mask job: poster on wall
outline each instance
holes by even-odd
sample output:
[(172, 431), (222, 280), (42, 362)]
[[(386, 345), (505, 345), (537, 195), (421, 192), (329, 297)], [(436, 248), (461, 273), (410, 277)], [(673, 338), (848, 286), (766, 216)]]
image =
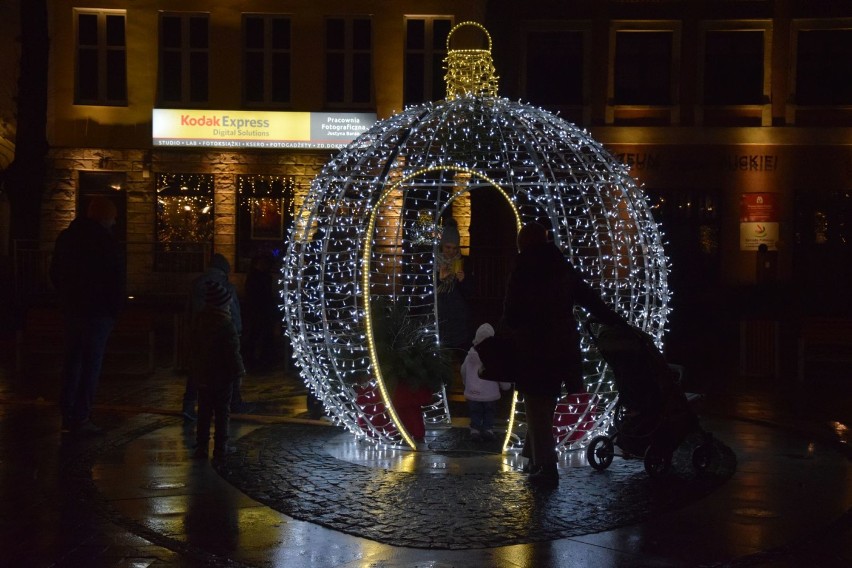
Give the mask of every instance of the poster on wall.
[(765, 244), (769, 250), (777, 250), (777, 243), (779, 239), (778, 193), (760, 192), (756, 193), (742, 193), (740, 204), (740, 251), (757, 251), (761, 244)]

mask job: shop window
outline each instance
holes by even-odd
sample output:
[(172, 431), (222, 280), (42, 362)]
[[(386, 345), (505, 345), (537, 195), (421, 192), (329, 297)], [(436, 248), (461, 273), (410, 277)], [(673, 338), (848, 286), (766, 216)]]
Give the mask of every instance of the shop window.
[(91, 197), (102, 196), (109, 198), (116, 206), (117, 212), (116, 223), (112, 230), (113, 234), (118, 241), (122, 242), (126, 241), (126, 195), (124, 188), (126, 177), (125, 172), (81, 171), (79, 175), (79, 180), (77, 210), (77, 216), (84, 215)]
[(557, 108), (565, 106), (580, 106), (584, 104), (584, 40), (582, 31), (529, 31), (526, 36), (525, 79), (526, 99), (549, 108)]
[(127, 105), (127, 79), (125, 29), (125, 12), (121, 10), (75, 10), (76, 34), (75, 104), (88, 105), (123, 106)]
[(672, 105), (672, 79), (673, 31), (649, 31), (621, 30), (616, 33), (616, 43), (614, 65), (614, 105)]
[(719, 277), (719, 245), (720, 225), (719, 192), (694, 190), (666, 190), (648, 189), (647, 194), (655, 219), (660, 225), (664, 234), (665, 250), (677, 270), (673, 274), (672, 280), (682, 288), (711, 284)]
[(703, 95), (705, 105), (749, 105), (762, 104), (764, 100), (764, 31), (730, 30), (707, 31), (705, 38), (704, 89)]
[(243, 79), (244, 99), (247, 105), (265, 104), (270, 105), (289, 103), (291, 95), (291, 25), (290, 18), (276, 15), (245, 15), (243, 21)]
[(209, 257), (212, 251), (214, 228), (214, 180), (211, 174), (157, 174), (156, 231), (154, 270), (169, 272), (199, 272), (203, 270), (205, 259)]
[(408, 17), (405, 21), (406, 36), (405, 40), (404, 105), (412, 105), (430, 101), (437, 101), (445, 98), (445, 90), (443, 61), (447, 54), (446, 49), (447, 36), (453, 24), (453, 19), (449, 17), (418, 17)]
[(159, 99), (161, 104), (170, 105), (197, 105), (208, 101), (209, 65), (209, 23), (207, 14), (186, 14), (164, 13), (160, 18), (159, 55)]
[(829, 106), (848, 105), (852, 104), (852, 84), (848, 79), (852, 74), (852, 29), (826, 29), (824, 30), (801, 30), (797, 36), (796, 71), (796, 101), (797, 105)]
[(338, 106), (369, 106), (372, 101), (372, 23), (369, 17), (333, 17), (326, 19), (325, 56), (326, 102)]
[(245, 271), (249, 269), (252, 258), (263, 255), (270, 255), (274, 257), (280, 257), (288, 231), (292, 224), (293, 198), (295, 180), (292, 176), (240, 175), (237, 179), (238, 205), (237, 218), (237, 271)]

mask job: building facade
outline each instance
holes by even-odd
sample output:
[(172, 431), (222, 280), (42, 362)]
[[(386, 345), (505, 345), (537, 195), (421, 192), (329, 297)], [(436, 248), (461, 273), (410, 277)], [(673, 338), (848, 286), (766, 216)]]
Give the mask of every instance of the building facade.
[(257, 0), (179, 1), (58, 0), (49, 3), (51, 38), (49, 132), (51, 168), (44, 200), (41, 249), (47, 247), (93, 194), (108, 193), (120, 203), (119, 237), (126, 242), (132, 294), (171, 294), (201, 269), (211, 250), (224, 254), (241, 274), (253, 255), (279, 247), (311, 181), (336, 150), (312, 142), (277, 148), (239, 144), (226, 134), (204, 143), (184, 132), (158, 134), (157, 113), (176, 112), (190, 121), (209, 115), (288, 117), (310, 113), (311, 120), (367, 115), (382, 120), (407, 105), (444, 97), (442, 62), (450, 27), (467, 19), (482, 22), (491, 33), (501, 95), (538, 104), (587, 129), (627, 165), (656, 205), (668, 244), (675, 294), (699, 299), (717, 291), (774, 282), (791, 289), (810, 311), (852, 311), (843, 293), (850, 279), (849, 217), (852, 213), (852, 87), (852, 4), (819, 0), (646, 0), (419, 2)]

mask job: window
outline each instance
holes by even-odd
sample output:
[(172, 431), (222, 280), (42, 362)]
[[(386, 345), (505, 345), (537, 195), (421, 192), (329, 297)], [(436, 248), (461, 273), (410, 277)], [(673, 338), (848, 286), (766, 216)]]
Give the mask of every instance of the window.
[(122, 106), (127, 105), (127, 79), (125, 33), (125, 12), (114, 10), (79, 10), (75, 12), (76, 22), (76, 49), (75, 104)]
[(205, 258), (209, 258), (212, 249), (214, 229), (213, 202), (214, 180), (211, 174), (158, 174), (156, 186), (157, 195), (156, 208), (156, 238), (154, 270), (174, 272), (199, 272), (203, 270)]
[(527, 33), (525, 65), (526, 76), (525, 83), (526, 98), (533, 103), (549, 107), (580, 106), (584, 104), (584, 36), (582, 31), (554, 31), (531, 31)]
[(237, 271), (247, 271), (253, 258), (263, 255), (279, 256), (287, 234), (292, 222), (294, 180), (293, 176), (251, 175), (238, 175), (237, 180), (238, 201), (237, 222)]
[(162, 14), (160, 21), (159, 54), (159, 99), (162, 104), (189, 105), (197, 105), (208, 101), (209, 65), (209, 49), (208, 14)]
[(414, 17), (406, 19), (404, 86), (404, 105), (418, 104), (429, 101), (437, 101), (445, 98), (445, 89), (443, 61), (446, 56), (446, 47), (447, 37), (454, 21), (448, 17)]
[(291, 33), (290, 18), (271, 15), (245, 15), (243, 21), (243, 44), (244, 102), (249, 105), (265, 104), (270, 105), (290, 103), (291, 93)]
[(660, 31), (647, 31), (619, 30), (616, 34), (616, 45), (614, 65), (614, 104), (619, 105), (672, 105), (672, 78), (673, 32), (668, 30)]
[(764, 100), (764, 33), (760, 31), (731, 31), (716, 30), (705, 33), (704, 88), (703, 93), (704, 105), (747, 105), (762, 104)]
[(326, 19), (326, 39), (325, 65), (326, 71), (326, 103), (337, 106), (368, 106), (372, 101), (372, 34), (371, 19), (364, 17), (336, 17)]
[(852, 85), (848, 79), (852, 74), (852, 29), (821, 29), (819, 30), (800, 30), (797, 36), (796, 69), (796, 103), (800, 105), (826, 106), (847, 105), (852, 104)]

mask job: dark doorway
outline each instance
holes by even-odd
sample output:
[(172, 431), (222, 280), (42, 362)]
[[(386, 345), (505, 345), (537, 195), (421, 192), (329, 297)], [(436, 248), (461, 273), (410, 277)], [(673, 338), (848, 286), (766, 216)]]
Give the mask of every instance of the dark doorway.
[(116, 223), (113, 229), (114, 236), (120, 242), (126, 241), (126, 194), (124, 187), (126, 176), (125, 172), (79, 171), (79, 185), (77, 205), (77, 216), (84, 215), (92, 197), (99, 196), (106, 196), (116, 205), (117, 211)]

